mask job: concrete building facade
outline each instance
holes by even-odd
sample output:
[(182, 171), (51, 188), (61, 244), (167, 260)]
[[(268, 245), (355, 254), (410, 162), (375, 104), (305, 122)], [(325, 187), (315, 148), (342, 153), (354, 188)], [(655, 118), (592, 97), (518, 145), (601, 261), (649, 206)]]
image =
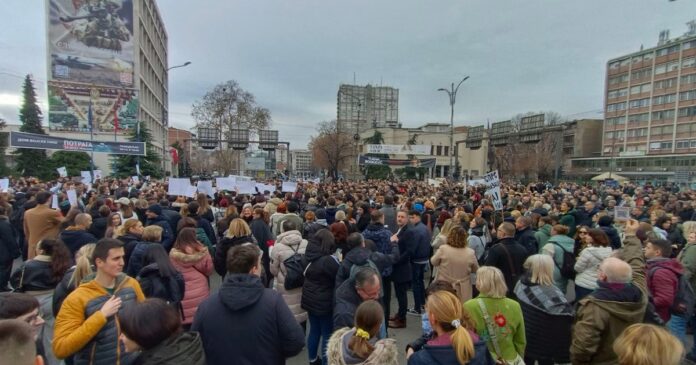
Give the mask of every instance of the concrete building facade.
[(290, 164), (291, 174), (296, 177), (300, 177), (307, 178), (314, 175), (315, 170), (312, 162), (313, 160), (312, 151), (308, 150), (290, 150)]

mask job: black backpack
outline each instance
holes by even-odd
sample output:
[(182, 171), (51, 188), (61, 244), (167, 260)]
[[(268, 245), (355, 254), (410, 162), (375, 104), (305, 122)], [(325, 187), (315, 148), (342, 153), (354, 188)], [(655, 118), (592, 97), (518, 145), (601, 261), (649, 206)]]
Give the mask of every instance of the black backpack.
[(547, 242), (554, 245), (562, 250), (562, 261), (559, 265), (554, 258), (554, 264), (559, 270), (562, 277), (568, 279), (574, 279), (576, 274), (574, 267), (576, 262), (576, 258), (573, 252), (569, 252), (565, 250), (561, 245), (556, 242), (552, 241)]
[(309, 263), (304, 254), (298, 253), (299, 247), (298, 244), (298, 249), (293, 249), (294, 254), (283, 261), (283, 265), (285, 266), (285, 277), (284, 286), (285, 290), (290, 290), (302, 287), (304, 282), (304, 273)]

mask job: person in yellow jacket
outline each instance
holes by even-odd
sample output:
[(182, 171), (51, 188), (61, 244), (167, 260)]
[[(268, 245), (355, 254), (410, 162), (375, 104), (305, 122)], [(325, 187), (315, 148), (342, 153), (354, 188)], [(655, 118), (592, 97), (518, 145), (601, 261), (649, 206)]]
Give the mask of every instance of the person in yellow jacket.
[(123, 243), (115, 239), (105, 238), (97, 242), (92, 259), (96, 267), (96, 276), (91, 280), (84, 282), (65, 299), (56, 317), (54, 336), (52, 346), (56, 357), (63, 359), (72, 356), (75, 365), (91, 364), (122, 364), (126, 356), (123, 345), (119, 340), (120, 332), (117, 320), (119, 310), (128, 302), (143, 301), (145, 297), (137, 281), (122, 273), (124, 264), (124, 252)]

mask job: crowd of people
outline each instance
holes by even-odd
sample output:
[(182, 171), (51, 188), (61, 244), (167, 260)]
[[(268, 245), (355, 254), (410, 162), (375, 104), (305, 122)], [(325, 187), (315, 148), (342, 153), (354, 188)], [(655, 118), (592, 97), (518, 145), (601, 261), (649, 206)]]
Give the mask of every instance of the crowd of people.
[[(48, 182), (20, 177), (0, 197), (0, 352), (12, 364), (283, 364), (306, 348), (309, 364), (398, 364), (400, 355), (410, 364), (677, 364), (684, 360), (696, 360), (696, 347), (687, 348), (687, 333), (694, 317), (696, 274), (696, 192), (683, 187), (625, 184), (621, 186), (536, 183), (525, 185), (510, 182), (501, 185), (502, 210), (496, 210), (484, 187), (444, 181), (436, 187), (420, 181), (298, 182), (296, 192), (282, 192), (280, 182), (266, 181), (277, 189), (249, 194), (225, 191), (188, 197), (168, 195), (166, 182), (105, 178), (88, 185), (66, 179)], [(409, 343), (397, 344), (392, 335), (410, 322), (415, 320), (423, 334)], [(219, 288), (210, 286), (213, 275), (222, 277)]]

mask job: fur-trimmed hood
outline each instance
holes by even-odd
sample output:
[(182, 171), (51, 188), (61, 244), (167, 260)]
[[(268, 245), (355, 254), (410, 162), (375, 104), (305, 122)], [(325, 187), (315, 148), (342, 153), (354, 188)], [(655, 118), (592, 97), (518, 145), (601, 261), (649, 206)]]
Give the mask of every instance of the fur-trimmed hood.
[(327, 353), (328, 363), (334, 365), (398, 365), (398, 355), (395, 340), (390, 338), (383, 339), (376, 342), (374, 346), (375, 348), (371, 355), (364, 362), (353, 362), (347, 363), (345, 359), (347, 354), (344, 353), (344, 336), (351, 336), (356, 329), (345, 327), (334, 332), (329, 341), (327, 347)]
[(193, 266), (205, 257), (208, 253), (207, 247), (203, 247), (200, 251), (190, 254), (187, 253), (174, 248), (170, 251), (170, 259), (175, 260), (184, 266)]

